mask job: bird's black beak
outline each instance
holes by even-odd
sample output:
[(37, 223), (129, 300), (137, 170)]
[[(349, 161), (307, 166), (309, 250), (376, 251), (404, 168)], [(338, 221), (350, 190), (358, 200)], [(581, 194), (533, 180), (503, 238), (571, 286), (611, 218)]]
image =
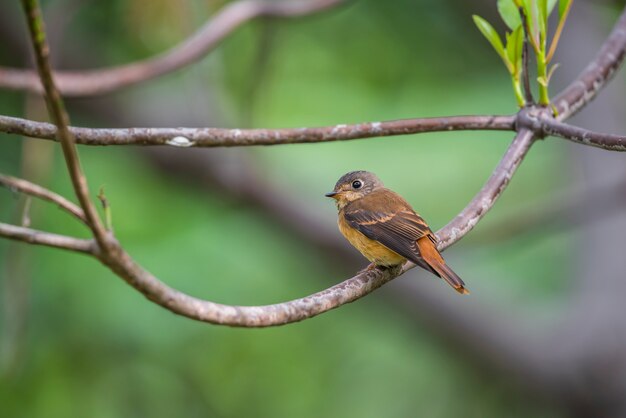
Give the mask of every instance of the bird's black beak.
[(331, 198), (333, 198), (339, 193), (334, 191), (332, 192), (326, 193), (325, 196)]

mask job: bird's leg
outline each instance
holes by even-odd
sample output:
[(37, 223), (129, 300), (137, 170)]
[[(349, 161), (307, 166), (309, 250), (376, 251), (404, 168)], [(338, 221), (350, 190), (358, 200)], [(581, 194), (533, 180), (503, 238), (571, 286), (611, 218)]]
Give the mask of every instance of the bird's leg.
[(365, 273), (370, 272), (379, 268), (381, 269), (385, 268), (384, 267), (376, 265), (375, 263), (371, 263), (365, 268), (358, 272), (361, 273)]

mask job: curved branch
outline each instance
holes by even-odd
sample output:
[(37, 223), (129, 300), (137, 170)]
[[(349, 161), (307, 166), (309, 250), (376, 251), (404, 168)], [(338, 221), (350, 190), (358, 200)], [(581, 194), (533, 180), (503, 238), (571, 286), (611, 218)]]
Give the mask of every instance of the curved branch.
[[(117, 275), (143, 294), (150, 300), (175, 313), (196, 320), (217, 324), (241, 327), (264, 327), (280, 325), (300, 321), (312, 317), (363, 297), (413, 267), (412, 263), (406, 263), (403, 269), (376, 270), (366, 270), (347, 280), (330, 288), (306, 297), (272, 305), (258, 306), (238, 306), (226, 305), (196, 298), (169, 287), (136, 263), (117, 242), (111, 242), (109, 248), (101, 252), (92, 249), (92, 254)], [(451, 222), (437, 233), (439, 248), (443, 250), (460, 239), (471, 230), (493, 205), (507, 186), (512, 176), (533, 143), (533, 136), (531, 132), (524, 130), (518, 133), (502, 159), (485, 185), (465, 209)], [(1, 229), (0, 234), (6, 236)]]
[[(394, 279), (415, 265), (408, 263), (402, 269), (362, 271), (352, 278), (330, 288), (307, 297), (283, 303), (263, 306), (230, 306), (197, 299), (169, 287), (138, 265), (119, 247), (121, 263), (110, 262), (104, 258), (103, 263), (152, 301), (177, 314), (201, 321), (232, 326), (251, 327), (263, 327), (279, 325), (300, 321), (317, 315), (365, 296), (389, 281)], [(435, 234), (439, 240), (439, 249), (443, 250), (459, 240), (472, 229), (493, 205), (507, 186), (512, 176), (533, 143), (533, 136), (531, 132), (523, 130), (515, 138), (488, 181), (465, 209), (451, 222)]]
[[(0, 229), (0, 235), (15, 239), (93, 254), (106, 266), (149, 299), (175, 313), (197, 320), (218, 324), (247, 327), (262, 327), (279, 325), (298, 321), (312, 317), (365, 296), (402, 273), (401, 269), (362, 271), (352, 278), (330, 288), (306, 297), (282, 303), (262, 306), (233, 306), (220, 304), (192, 297), (167, 286), (132, 260), (130, 256), (115, 242), (108, 251), (99, 252), (93, 241), (86, 241), (10, 226)], [(532, 133), (523, 130), (516, 137), (486, 184), (468, 206), (449, 224), (437, 233), (442, 250), (457, 241), (470, 230), (485, 214), (501, 194), (532, 143)], [(14, 231), (21, 231), (21, 235), (16, 235)], [(413, 266), (407, 264), (405, 271)]]
[[(120, 247), (122, 264), (103, 262), (149, 299), (178, 314), (201, 321), (232, 326), (261, 327), (280, 325), (306, 319), (361, 298), (414, 266), (408, 262), (403, 270), (374, 270), (361, 272), (354, 277), (323, 291), (307, 297), (283, 303), (263, 306), (230, 306), (197, 299), (169, 287), (138, 265)], [(533, 143), (533, 133), (524, 130), (518, 134), (486, 184), (467, 207), (450, 223), (436, 234), (440, 241), (439, 248), (442, 250), (453, 244), (473, 228), (492, 206), (507, 186), (512, 176)]]
[(618, 151), (622, 152), (626, 151), (626, 136), (620, 135), (600, 133), (560, 122), (554, 119), (546, 117), (541, 117), (538, 121), (539, 127), (544, 134), (555, 136), (569, 140), (573, 142), (613, 151)]
[(36, 197), (55, 204), (84, 223), (88, 224), (82, 209), (62, 196), (59, 195), (45, 188), (30, 182), (26, 180), (5, 175), (0, 174), (0, 185), (4, 186), (12, 190), (16, 190), (22, 193)]
[[(200, 59), (215, 48), (221, 41), (238, 28), (250, 20), (261, 17), (291, 18), (303, 16), (329, 9), (342, 3), (345, 0), (313, 0), (296, 2), (285, 0), (280, 2), (249, 0), (242, 0), (226, 5), (210, 21), (206, 23), (193, 35), (163, 54), (142, 61), (115, 67), (84, 71), (56, 71), (54, 75), (61, 93), (65, 96), (90, 96), (107, 93), (178, 70)], [(42, 93), (43, 89), (35, 72), (27, 70), (0, 67), (0, 87)]]
[(595, 58), (587, 66), (577, 78), (557, 96), (552, 100), (558, 113), (558, 119), (563, 120), (569, 118), (589, 102), (594, 99), (596, 95), (612, 77), (623, 62), (626, 55), (626, 9), (620, 17), (609, 36), (603, 44)]
[(174, 313), (199, 321), (236, 327), (267, 327), (296, 322), (307, 319), (356, 300), (368, 294), (399, 275), (399, 269), (383, 271), (379, 270), (362, 271), (355, 276), (334, 286), (309, 296), (282, 303), (259, 306), (240, 306), (226, 305), (196, 298), (169, 287), (133, 261), (128, 254), (118, 247), (120, 251), (113, 261), (101, 259), (111, 270), (149, 299)]
[(31, 244), (40, 245), (68, 250), (91, 255), (97, 255), (97, 248), (95, 241), (82, 239), (61, 235), (41, 231), (23, 227), (2, 223), (0, 223), (0, 236), (11, 239), (24, 242)]
[[(313, 128), (267, 129), (186, 128), (138, 128), (116, 129), (97, 129), (77, 127), (71, 127), (70, 132), (75, 136), (77, 144), (92, 145), (167, 145), (177, 147), (223, 147), (328, 142), (332, 141), (444, 131), (467, 130), (514, 130), (515, 116), (453, 116), (451, 117), (406, 119), (393, 121), (371, 122), (349, 125), (344, 124)], [(56, 140), (57, 128), (53, 124), (0, 115), (0, 132), (16, 134), (36, 138)]]

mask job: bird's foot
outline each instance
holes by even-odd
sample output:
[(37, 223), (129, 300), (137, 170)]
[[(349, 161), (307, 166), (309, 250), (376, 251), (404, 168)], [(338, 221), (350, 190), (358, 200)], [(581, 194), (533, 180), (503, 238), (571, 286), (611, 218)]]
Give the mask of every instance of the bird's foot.
[(376, 269), (380, 267), (381, 266), (379, 266), (374, 263), (370, 263), (365, 270), (367, 271), (371, 271)]
[(389, 271), (393, 273), (397, 273), (396, 270), (402, 268), (402, 264), (396, 265), (387, 266), (385, 265), (380, 265), (373, 263), (371, 263), (364, 269), (359, 272), (360, 273), (366, 273), (371, 272), (377, 270), (383, 272)]
[(375, 270), (382, 267), (375, 264), (375, 263), (371, 263), (365, 268), (358, 272), (361, 273), (367, 273)]

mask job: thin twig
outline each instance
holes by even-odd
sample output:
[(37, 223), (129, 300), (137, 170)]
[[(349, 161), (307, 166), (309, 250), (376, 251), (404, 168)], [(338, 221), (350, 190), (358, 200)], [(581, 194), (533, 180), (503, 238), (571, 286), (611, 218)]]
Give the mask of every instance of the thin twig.
[(563, 31), (564, 26), (570, 11), (573, 1), (570, 1), (567, 5), (564, 11), (562, 16), (559, 20), (559, 22), (551, 43), (546, 59), (547, 63), (551, 62), (554, 55), (561, 36)]
[(45, 91), (45, 97), (48, 111), (57, 128), (56, 136), (61, 143), (67, 167), (73, 186), (76, 195), (84, 212), (87, 223), (102, 250), (107, 248), (107, 233), (90, 198), (87, 182), (82, 170), (75, 144), (75, 140), (69, 129), (69, 118), (62, 99), (55, 85), (49, 60), (49, 49), (46, 38), (45, 25), (42, 18), (38, 0), (22, 0), (22, 5), (25, 12), (30, 35), (35, 54), (35, 59), (39, 75)]
[(535, 111), (531, 111), (518, 114), (517, 126), (534, 132), (542, 137), (549, 135), (559, 137), (574, 142), (607, 150), (623, 152), (626, 151), (626, 136), (613, 134), (599, 133), (558, 121), (544, 111)]
[(96, 243), (92, 240), (81, 239), (32, 229), (3, 223), (0, 223), (0, 236), (7, 238), (32, 244), (58, 248), (91, 255), (96, 255), (98, 252)]
[(576, 79), (558, 95), (552, 100), (558, 113), (558, 120), (565, 120), (573, 115), (593, 99), (596, 95), (614, 75), (623, 62), (626, 52), (626, 9), (622, 14), (596, 56)]
[(522, 26), (524, 33), (524, 37), (522, 55), (522, 64), (523, 68), (522, 70), (523, 84), (526, 104), (530, 106), (531, 105), (535, 104), (531, 89), (529, 67), (529, 34), (526, 15), (525, 15), (523, 7), (519, 7), (518, 10), (522, 22)]
[(626, 136), (620, 135), (601, 133), (596, 132), (557, 121), (557, 120), (546, 118), (541, 118), (540, 122), (543, 132), (547, 135), (557, 136), (571, 141), (611, 151), (626, 151)]
[[(445, 131), (466, 130), (514, 130), (515, 116), (453, 116), (449, 117), (407, 119), (393, 121), (371, 122), (349, 125), (343, 124), (314, 128), (272, 129), (181, 128), (148, 128), (98, 129), (75, 127), (70, 128), (70, 132), (74, 135), (78, 144), (91, 145), (167, 145), (177, 147), (224, 147), (326, 142), (366, 138)], [(36, 138), (56, 140), (57, 129), (54, 125), (46, 123), (0, 115), (0, 132), (11, 133)]]
[[(58, 71), (54, 73), (59, 89), (64, 96), (90, 96), (107, 93), (161, 76), (185, 67), (199, 60), (218, 46), (222, 40), (247, 22), (260, 17), (291, 18), (304, 16), (330, 9), (344, 2), (346, 0), (319, 0), (297, 1), (285, 0), (278, 2), (270, 1), (242, 0), (228, 4), (191, 36), (166, 52), (148, 59), (121, 66), (84, 71)], [(0, 87), (35, 92), (42, 92), (43, 88), (35, 72), (27, 70), (0, 67)]]
[(26, 180), (0, 174), (0, 185), (4, 186), (11, 190), (15, 190), (19, 192), (45, 200), (55, 204), (59, 207), (86, 224), (87, 222), (85, 218), (83, 210), (79, 207), (65, 198), (45, 188), (30, 182)]

